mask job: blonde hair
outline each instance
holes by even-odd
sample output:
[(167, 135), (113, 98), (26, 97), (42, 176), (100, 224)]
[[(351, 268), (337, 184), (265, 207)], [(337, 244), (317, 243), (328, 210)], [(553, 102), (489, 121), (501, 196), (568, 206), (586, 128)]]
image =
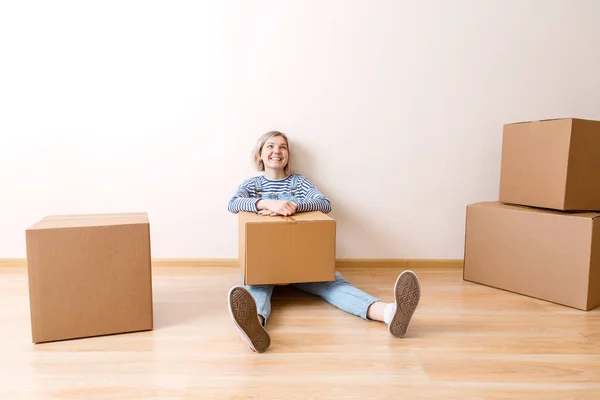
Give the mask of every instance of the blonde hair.
[(286, 135), (279, 131), (269, 131), (261, 136), (256, 143), (253, 153), (253, 162), (255, 166), (258, 171), (265, 171), (264, 163), (261, 158), (262, 149), (267, 140), (273, 137), (277, 137), (278, 136), (283, 137), (288, 147), (288, 162), (284, 168), (284, 172), (289, 175), (292, 170), (292, 166), (291, 162), (292, 158), (290, 150), (290, 146), (289, 141)]

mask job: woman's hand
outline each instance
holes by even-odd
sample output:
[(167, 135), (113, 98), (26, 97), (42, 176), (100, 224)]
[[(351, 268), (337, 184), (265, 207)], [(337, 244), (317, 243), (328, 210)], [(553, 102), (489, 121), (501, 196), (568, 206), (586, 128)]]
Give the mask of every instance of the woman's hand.
[(260, 215), (267, 216), (271, 216), (278, 215), (273, 212), (269, 210), (265, 209), (261, 210), (259, 210), (258, 213)]
[[(261, 200), (256, 204), (259, 211), (267, 210), (273, 213), (280, 215), (286, 216), (293, 215), (296, 211), (298, 206), (295, 202), (284, 200)], [(260, 213), (263, 215), (270, 215), (268, 214)]]

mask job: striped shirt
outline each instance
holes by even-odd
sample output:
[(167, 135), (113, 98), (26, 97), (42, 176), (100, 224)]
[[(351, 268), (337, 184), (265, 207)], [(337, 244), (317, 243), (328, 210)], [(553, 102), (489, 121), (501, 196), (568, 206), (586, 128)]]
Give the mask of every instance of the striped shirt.
[[(328, 214), (331, 210), (330, 200), (322, 194), (319, 191), (306, 177), (298, 174), (296, 197), (298, 206), (296, 212), (320, 211)], [(230, 200), (228, 206), (228, 210), (233, 213), (237, 213), (241, 211), (252, 212), (258, 213), (256, 205), (259, 199), (255, 187), (254, 178), (250, 178), (243, 181), (235, 194)], [(264, 195), (289, 192), (292, 175), (280, 180), (271, 180), (261, 175), (259, 177)]]

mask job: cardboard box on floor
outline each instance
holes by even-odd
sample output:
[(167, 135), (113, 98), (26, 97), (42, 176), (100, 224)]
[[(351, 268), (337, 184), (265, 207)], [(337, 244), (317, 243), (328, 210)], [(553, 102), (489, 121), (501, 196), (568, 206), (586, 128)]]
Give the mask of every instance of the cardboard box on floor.
[(504, 126), (503, 134), (499, 198), (500, 202), (559, 210), (600, 211), (600, 122), (588, 120), (569, 118), (508, 124)]
[(125, 214), (77, 215), (48, 216), (26, 230), (26, 234), (32, 341), (37, 343), (153, 329), (153, 314), (150, 237), (149, 222), (146, 213), (129, 213)]
[(321, 212), (309, 212), (295, 214), (291, 217), (275, 216), (263, 216), (253, 213), (239, 212), (239, 262), (244, 283), (249, 285), (272, 284), (284, 284), (319, 281), (330, 281), (335, 279), (336, 241), (336, 220)]
[(600, 304), (600, 213), (587, 212), (573, 213), (491, 202), (481, 202), (467, 206), (464, 265), (464, 279), (473, 282), (588, 311)]

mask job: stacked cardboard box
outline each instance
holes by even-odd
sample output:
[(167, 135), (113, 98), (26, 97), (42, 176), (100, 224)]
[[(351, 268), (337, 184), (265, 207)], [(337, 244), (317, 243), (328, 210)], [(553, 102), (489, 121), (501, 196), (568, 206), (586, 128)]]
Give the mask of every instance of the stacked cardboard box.
[(600, 122), (580, 119), (557, 119), (504, 125), (502, 153), (499, 201), (475, 203), (467, 206), (463, 279), (582, 310), (589, 310), (600, 305)]

